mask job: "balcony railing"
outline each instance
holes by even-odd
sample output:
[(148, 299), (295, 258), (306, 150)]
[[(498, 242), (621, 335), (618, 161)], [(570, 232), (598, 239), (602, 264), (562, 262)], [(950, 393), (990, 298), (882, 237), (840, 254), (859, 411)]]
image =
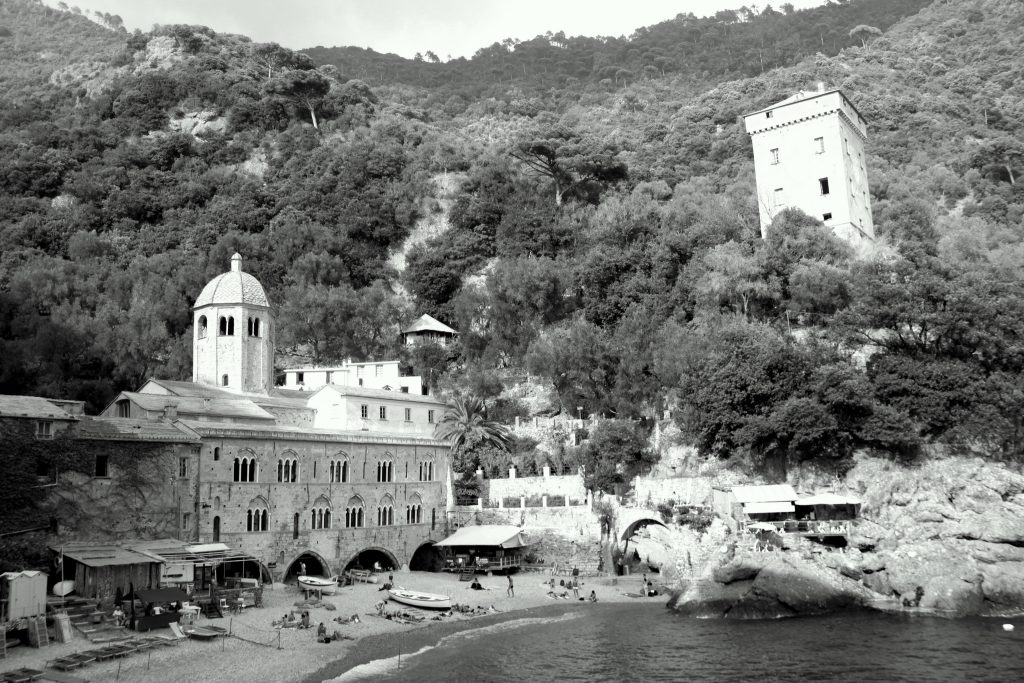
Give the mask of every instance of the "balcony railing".
[(785, 533), (803, 536), (849, 536), (852, 528), (852, 520), (786, 520), (784, 521), (776, 521), (760, 522), (748, 521), (743, 526), (748, 530), (756, 530), (756, 525), (773, 525), (779, 533)]

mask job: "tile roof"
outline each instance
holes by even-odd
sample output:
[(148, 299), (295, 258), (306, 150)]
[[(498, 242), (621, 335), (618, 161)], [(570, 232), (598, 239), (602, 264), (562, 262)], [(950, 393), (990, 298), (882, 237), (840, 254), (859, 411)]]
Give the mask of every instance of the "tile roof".
[(175, 443), (185, 443), (196, 442), (200, 440), (195, 432), (179, 422), (169, 422), (154, 420), (143, 420), (131, 418), (82, 417), (75, 429), (75, 436), (80, 439), (118, 441), (145, 441)]
[(210, 305), (232, 305), (239, 304), (269, 307), (269, 302), (264, 289), (260, 282), (252, 275), (241, 270), (241, 257), (236, 253), (232, 258), (232, 270), (217, 276), (206, 285), (195, 302), (194, 308)]
[(444, 324), (427, 314), (424, 314), (408, 327), (402, 331), (403, 334), (414, 332), (431, 331), (452, 334), (458, 334), (456, 330)]
[(173, 396), (132, 392), (122, 392), (121, 397), (127, 398), (147, 411), (161, 411), (169, 405), (175, 406), (179, 415), (200, 415), (210, 417), (219, 417), (242, 418), (262, 420), (273, 420), (274, 416), (249, 399), (237, 395), (230, 398), (211, 398), (187, 396)]
[(260, 435), (266, 438), (271, 438), (348, 443), (374, 443), (429, 446), (448, 449), (449, 443), (424, 435), (377, 432), (358, 430), (347, 431), (320, 429), (282, 424), (257, 424), (223, 423), (185, 419), (178, 421), (201, 436), (243, 436), (247, 434)]
[(76, 418), (45, 398), (30, 396), (0, 395), (0, 417), (10, 417), (67, 420), (72, 421)]
[(149, 379), (147, 384), (151, 383), (162, 387), (174, 395), (212, 398), (216, 397), (225, 398), (237, 398), (240, 394), (189, 381), (181, 381), (158, 379)]
[(443, 402), (432, 396), (364, 387), (335, 385), (325, 385), (316, 391), (310, 393), (311, 398), (325, 391), (333, 391), (342, 396), (349, 396), (361, 398), (370, 398), (387, 399), (431, 404), (443, 407)]

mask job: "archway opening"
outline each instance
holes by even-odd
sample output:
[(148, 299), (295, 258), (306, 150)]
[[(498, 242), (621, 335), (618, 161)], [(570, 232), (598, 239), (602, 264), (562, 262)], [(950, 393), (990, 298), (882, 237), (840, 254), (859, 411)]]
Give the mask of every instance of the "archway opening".
[(398, 568), (397, 560), (389, 553), (382, 549), (374, 548), (370, 548), (362, 551), (352, 558), (345, 567), (346, 571), (352, 569), (364, 569), (378, 571), (392, 571)]
[(303, 574), (303, 565), (306, 576), (330, 576), (329, 568), (321, 558), (312, 553), (307, 552), (300, 555), (289, 565), (284, 578), (285, 582), (294, 579)]
[(643, 518), (635, 521), (626, 527), (621, 536), (621, 540), (627, 541), (642, 529), (653, 524), (665, 527), (665, 524), (661, 521), (650, 518)]
[(660, 573), (660, 565), (656, 562), (649, 562), (650, 554), (642, 556), (638, 545), (644, 545), (645, 539), (639, 539), (634, 543), (634, 537), (644, 529), (650, 526), (659, 526), (665, 528), (665, 524), (659, 520), (651, 518), (641, 518), (629, 524), (622, 533), (621, 538), (624, 543), (621, 549), (621, 554), (616, 567), (616, 573), (621, 574), (627, 571), (634, 573)]
[(410, 560), (409, 567), (411, 571), (441, 572), (444, 566), (444, 559), (440, 550), (431, 543), (425, 543), (416, 550)]

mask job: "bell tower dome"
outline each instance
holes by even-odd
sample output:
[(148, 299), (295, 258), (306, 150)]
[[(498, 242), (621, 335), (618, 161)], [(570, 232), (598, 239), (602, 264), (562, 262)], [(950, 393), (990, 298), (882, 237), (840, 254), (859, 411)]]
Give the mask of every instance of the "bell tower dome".
[(263, 287), (255, 277), (242, 271), (242, 257), (236, 252), (232, 257), (230, 270), (217, 276), (204, 287), (193, 307), (193, 381), (208, 386), (244, 393), (268, 394), (273, 385), (274, 336), (275, 324), (273, 313)]

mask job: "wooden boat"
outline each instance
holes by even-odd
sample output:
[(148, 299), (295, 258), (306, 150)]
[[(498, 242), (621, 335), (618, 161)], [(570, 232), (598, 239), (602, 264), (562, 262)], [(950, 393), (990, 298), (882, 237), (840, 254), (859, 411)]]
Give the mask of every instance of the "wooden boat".
[(64, 580), (56, 583), (51, 590), (52, 594), (55, 596), (62, 597), (72, 593), (75, 589), (75, 580)]
[(346, 574), (351, 582), (374, 583), (374, 584), (378, 582), (378, 576), (367, 570), (350, 570), (346, 572)]
[(202, 640), (210, 640), (222, 636), (226, 633), (223, 629), (191, 626), (193, 627), (184, 627), (183, 632), (190, 638)]
[(338, 589), (338, 585), (336, 577), (327, 578), (308, 576), (298, 576), (298, 585), (305, 590), (315, 590), (327, 595), (332, 595), (336, 593)]
[(446, 610), (451, 608), (451, 598), (445, 595), (426, 593), (411, 591), (399, 588), (393, 588), (388, 591), (390, 598), (400, 603), (415, 607), (433, 609), (444, 609)]

